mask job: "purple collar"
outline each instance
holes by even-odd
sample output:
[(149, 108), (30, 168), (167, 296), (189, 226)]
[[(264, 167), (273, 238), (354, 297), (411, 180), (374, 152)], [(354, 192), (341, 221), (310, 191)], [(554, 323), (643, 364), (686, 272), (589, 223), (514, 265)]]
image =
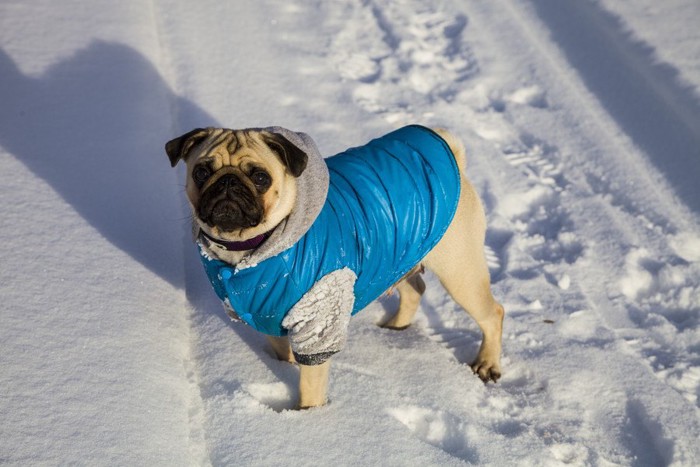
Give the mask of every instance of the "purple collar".
[(272, 232), (267, 232), (247, 240), (243, 241), (227, 241), (214, 238), (207, 234), (202, 230), (200, 230), (200, 237), (204, 237), (209, 242), (220, 246), (229, 251), (245, 251), (254, 249), (261, 245), (269, 237)]

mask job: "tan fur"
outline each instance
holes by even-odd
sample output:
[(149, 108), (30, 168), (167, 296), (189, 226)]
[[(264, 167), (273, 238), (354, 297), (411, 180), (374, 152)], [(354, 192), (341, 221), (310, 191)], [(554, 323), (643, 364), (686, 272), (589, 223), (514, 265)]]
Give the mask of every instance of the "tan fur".
[(321, 364), (312, 366), (300, 365), (299, 401), (297, 408), (304, 409), (325, 405), (327, 402), (327, 393), (330, 365), (330, 359)]
[(272, 347), (275, 354), (280, 361), (286, 361), (292, 363), (296, 363), (291, 347), (287, 338), (286, 337), (268, 336), (267, 337)]

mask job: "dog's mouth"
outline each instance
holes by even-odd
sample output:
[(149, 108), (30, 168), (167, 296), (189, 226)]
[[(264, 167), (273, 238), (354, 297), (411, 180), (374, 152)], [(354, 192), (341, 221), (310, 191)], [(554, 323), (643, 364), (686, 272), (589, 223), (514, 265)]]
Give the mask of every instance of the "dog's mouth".
[(225, 199), (216, 202), (211, 210), (210, 214), (207, 218), (207, 224), (212, 227), (218, 227), (221, 231), (228, 232), (254, 227), (260, 224), (262, 217), (259, 213), (249, 213), (244, 211), (241, 205), (231, 200)]
[(258, 196), (235, 175), (229, 174), (221, 177), (207, 188), (202, 194), (199, 202), (198, 215), (201, 221), (213, 228), (215, 227), (224, 232), (240, 231), (258, 226), (263, 221), (264, 209)]

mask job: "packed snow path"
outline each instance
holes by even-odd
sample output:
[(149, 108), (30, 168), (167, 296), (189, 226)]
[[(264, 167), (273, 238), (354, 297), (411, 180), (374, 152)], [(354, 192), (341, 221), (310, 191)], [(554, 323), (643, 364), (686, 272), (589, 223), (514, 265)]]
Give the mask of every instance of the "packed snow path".
[[(696, 29), (700, 8), (692, 2), (674, 1), (635, 9), (610, 1), (505, 0), (463, 3), (426, 0), (199, 2), (194, 6), (170, 0), (53, 4), (37, 0), (0, 4), (0, 170), (3, 174), (0, 237), (2, 319), (0, 369), (0, 462), (15, 465), (290, 465), (699, 465), (700, 325), (700, 68)], [(485, 202), (490, 224), (486, 248), (496, 293), (505, 306), (503, 380), (485, 386), (468, 370), (481, 338), (473, 321), (449, 299), (432, 275), (414, 327), (398, 334), (375, 326), (396, 307), (396, 296), (377, 301), (352, 320), (348, 348), (333, 360), (329, 406), (306, 412), (292, 411), (298, 370), (274, 359), (263, 337), (227, 319), (208, 284), (190, 239), (181, 171), (171, 171), (162, 147), (165, 141), (196, 126), (245, 127), (279, 125), (309, 133), (328, 156), (406, 123), (448, 127), (466, 140), (470, 176)], [(644, 17), (654, 10), (677, 26)]]

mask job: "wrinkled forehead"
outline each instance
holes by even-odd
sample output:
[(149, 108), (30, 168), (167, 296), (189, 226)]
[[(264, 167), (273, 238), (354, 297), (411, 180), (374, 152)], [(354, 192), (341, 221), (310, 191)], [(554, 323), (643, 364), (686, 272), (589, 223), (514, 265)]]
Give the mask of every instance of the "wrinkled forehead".
[(252, 158), (261, 153), (270, 150), (262, 140), (258, 131), (244, 130), (214, 129), (208, 137), (199, 145), (197, 159), (198, 163), (205, 162), (209, 164), (215, 171), (224, 166), (235, 165), (243, 163), (245, 159)]

